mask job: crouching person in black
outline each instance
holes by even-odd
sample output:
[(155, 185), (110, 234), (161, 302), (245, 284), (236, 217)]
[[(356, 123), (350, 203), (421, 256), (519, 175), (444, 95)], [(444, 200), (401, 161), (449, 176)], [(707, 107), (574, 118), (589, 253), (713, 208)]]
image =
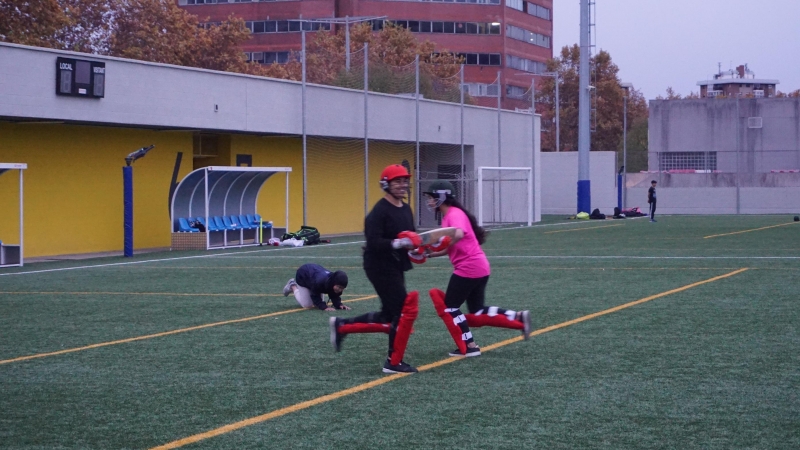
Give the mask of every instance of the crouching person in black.
[[(347, 274), (343, 271), (336, 271), (332, 272), (317, 264), (308, 263), (299, 267), (294, 278), (289, 280), (283, 290), (285, 296), (293, 294), (300, 305), (304, 308), (315, 308), (326, 311), (343, 310), (351, 310), (350, 306), (342, 304), (341, 295), (348, 283)], [(333, 306), (329, 307), (323, 299), (321, 294), (327, 294)]]

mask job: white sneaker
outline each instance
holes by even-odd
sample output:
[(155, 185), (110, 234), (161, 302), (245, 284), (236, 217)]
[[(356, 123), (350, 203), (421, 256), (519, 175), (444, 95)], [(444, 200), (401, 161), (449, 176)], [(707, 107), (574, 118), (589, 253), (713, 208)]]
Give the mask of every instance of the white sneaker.
[(291, 278), (284, 287), (283, 290), (283, 294), (284, 296), (288, 296), (292, 293), (293, 293), (292, 287), (296, 285), (295, 279)]

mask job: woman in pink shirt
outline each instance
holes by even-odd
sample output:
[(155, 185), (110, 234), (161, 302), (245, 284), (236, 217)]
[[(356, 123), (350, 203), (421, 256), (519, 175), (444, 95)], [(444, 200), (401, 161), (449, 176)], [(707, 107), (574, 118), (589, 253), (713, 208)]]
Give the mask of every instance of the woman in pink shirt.
[[(526, 341), (530, 332), (530, 322), (529, 311), (513, 311), (494, 306), (484, 306), (485, 291), (491, 271), (488, 260), (481, 247), (486, 238), (486, 231), (477, 225), (475, 217), (459, 203), (453, 195), (454, 189), (451, 183), (446, 181), (436, 181), (425, 192), (429, 209), (440, 211), (443, 215), (442, 227), (454, 227), (458, 229), (454, 238), (446, 249), (428, 254), (429, 258), (448, 255), (454, 268), (445, 293), (438, 289), (431, 289), (430, 294), (438, 314), (442, 319), (458, 347), (449, 356), (480, 356), (480, 347), (474, 341), (470, 327), (493, 326), (521, 330)], [(463, 315), (460, 308), (466, 301), (469, 314)]]

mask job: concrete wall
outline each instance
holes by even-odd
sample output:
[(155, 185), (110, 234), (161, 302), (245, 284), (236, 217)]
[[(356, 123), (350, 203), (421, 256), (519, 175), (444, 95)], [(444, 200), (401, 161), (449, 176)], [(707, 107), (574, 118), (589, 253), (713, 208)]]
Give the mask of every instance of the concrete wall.
[[(666, 188), (658, 187), (658, 193), (657, 214), (800, 214), (800, 187), (782, 188), (739, 188), (738, 200), (736, 187), (718, 187)], [(647, 196), (648, 187), (627, 188), (627, 207), (633, 207), (638, 206), (644, 212), (648, 211)]]
[[(28, 163), (25, 179), (25, 257), (119, 250), (122, 246), (120, 167), (126, 154), (144, 145), (155, 144), (157, 149), (136, 165), (136, 249), (169, 245), (168, 193), (173, 171), (178, 166), (178, 181), (196, 166), (214, 164), (234, 166), (236, 154), (250, 155), (255, 166), (290, 166), (290, 228), (296, 229), (303, 223), (301, 83), (0, 43), (0, 118), (13, 123), (0, 125), (0, 162)], [(362, 231), (364, 203), (364, 92), (312, 85), (307, 88), (308, 180), (308, 221), (328, 234)], [(434, 161), (440, 149), (460, 147), (463, 126), (467, 171), (472, 172), (476, 166), (532, 166), (536, 161), (539, 142), (532, 137), (532, 124), (539, 128), (539, 116), (505, 111), (500, 114), (494, 109), (420, 100), (420, 141)], [(369, 175), (367, 200), (369, 208), (382, 195), (377, 180), (385, 165), (406, 160), (415, 167), (416, 100), (370, 92), (368, 96)], [(55, 94), (55, 66), (58, 55), (106, 62), (105, 99), (63, 97)], [(269, 211), (283, 211), (285, 203), (283, 179), (267, 181), (257, 204), (262, 215), (269, 216)], [(193, 136), (198, 132), (217, 134), (224, 149), (215, 158), (192, 160)], [(0, 178), (0, 205), (16, 205), (17, 190), (12, 176)], [(17, 235), (17, 215), (0, 215), (0, 239)], [(53, 233), (53, 216), (79, 229), (65, 240), (62, 233)], [(177, 154), (183, 154), (183, 163), (177, 165)], [(327, 147), (344, 141), (348, 143), (335, 148)]]
[[(800, 169), (800, 98), (764, 98), (760, 99), (714, 99), (650, 100), (649, 143), (649, 171), (660, 170), (658, 152), (717, 152), (717, 170), (722, 172), (761, 173), (773, 170)], [(749, 128), (748, 118), (761, 118), (762, 128)]]
[[(542, 214), (575, 214), (577, 206), (578, 152), (542, 152), (541, 157), (542, 164), (541, 177), (541, 192)], [(613, 208), (617, 205), (616, 170), (616, 152), (592, 151), (590, 155), (591, 209), (598, 209), (605, 214), (613, 214)]]

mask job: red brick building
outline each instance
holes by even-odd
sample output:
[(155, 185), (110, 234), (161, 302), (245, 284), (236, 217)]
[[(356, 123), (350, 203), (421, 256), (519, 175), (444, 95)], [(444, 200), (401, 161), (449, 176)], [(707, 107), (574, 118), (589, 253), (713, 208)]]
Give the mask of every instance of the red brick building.
[[(222, 21), (232, 14), (245, 20), (252, 33), (252, 38), (242, 47), (249, 59), (266, 64), (286, 62), (291, 53), (301, 49), (301, 23), (289, 20), (358, 17), (386, 17), (386, 20), (407, 28), (421, 40), (428, 40), (436, 44), (437, 50), (447, 50), (463, 55), (466, 63), (465, 78), (471, 96), (481, 105), (496, 106), (496, 87), (491, 85), (501, 71), (501, 96), (505, 107), (517, 106), (515, 101), (529, 88), (531, 77), (516, 74), (539, 73), (545, 71), (544, 62), (553, 56), (552, 43), (553, 0), (408, 0), (299, 0), (277, 1), (223, 0), (178, 0), (182, 8), (208, 22)], [(331, 25), (315, 23), (305, 26), (330, 30)], [(372, 20), (373, 30), (382, 28), (383, 20)]]

